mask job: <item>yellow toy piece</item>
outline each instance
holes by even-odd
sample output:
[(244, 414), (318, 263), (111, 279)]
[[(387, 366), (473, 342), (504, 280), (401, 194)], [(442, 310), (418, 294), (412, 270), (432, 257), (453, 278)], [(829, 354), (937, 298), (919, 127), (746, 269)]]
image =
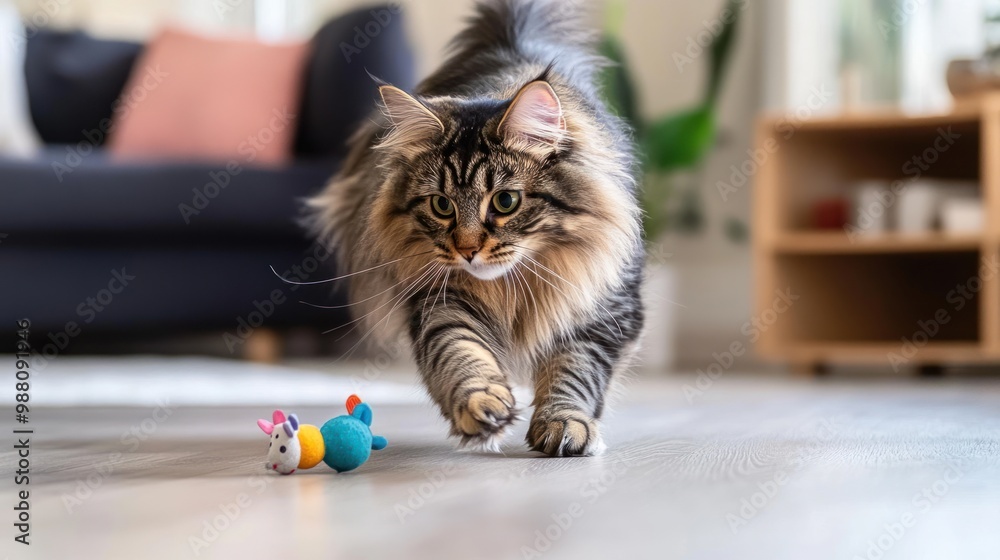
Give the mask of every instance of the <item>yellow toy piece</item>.
[(297, 435), (301, 448), (301, 453), (298, 468), (303, 469), (309, 469), (317, 465), (323, 460), (325, 453), (325, 443), (319, 428), (313, 425), (301, 425)]

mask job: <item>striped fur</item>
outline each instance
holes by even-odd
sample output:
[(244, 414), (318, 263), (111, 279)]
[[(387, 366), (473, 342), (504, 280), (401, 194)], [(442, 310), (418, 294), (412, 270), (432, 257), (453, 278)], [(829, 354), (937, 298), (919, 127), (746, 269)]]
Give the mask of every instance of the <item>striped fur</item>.
[[(350, 273), (366, 271), (350, 279), (349, 293), (367, 336), (407, 334), (428, 392), (463, 443), (495, 449), (518, 413), (510, 386), (516, 377), (534, 381), (534, 410), (526, 440), (531, 447), (551, 455), (590, 455), (603, 450), (599, 425), (614, 376), (627, 367), (644, 321), (639, 295), (644, 256), (635, 191), (633, 146), (626, 128), (599, 102), (593, 74), (599, 63), (574, 1), (488, 0), (480, 3), (467, 29), (455, 39), (448, 61), (410, 96), (386, 85), (383, 89), (384, 110), (354, 139), (353, 150), (341, 173), (311, 203), (312, 223), (320, 237), (336, 245), (341, 268)], [(521, 203), (507, 215), (497, 208), (519, 194)]]

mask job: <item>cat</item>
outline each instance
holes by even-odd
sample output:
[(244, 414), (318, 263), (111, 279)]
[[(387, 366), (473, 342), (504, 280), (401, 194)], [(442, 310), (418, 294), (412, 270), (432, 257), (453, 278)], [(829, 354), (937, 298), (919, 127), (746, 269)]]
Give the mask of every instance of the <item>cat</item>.
[(514, 380), (530, 378), (534, 386), (534, 408), (526, 438), (530, 448), (552, 456), (588, 456), (605, 450), (599, 427), (613, 379), (629, 367), (642, 331), (643, 315), (640, 293), (645, 256), (636, 191), (636, 163), (630, 130), (601, 102), (595, 77), (605, 61), (594, 53), (592, 35), (581, 20), (579, 3), (565, 0), (480, 0), (467, 28), (453, 40), (445, 63), (410, 94), (388, 84), (380, 84), (381, 112), (355, 136), (346, 164), (321, 193), (309, 200), (310, 222), (320, 239), (338, 249), (339, 267), (350, 275), (349, 296), (365, 334), (403, 333), (407, 338), (427, 391), (461, 443), (495, 451), (519, 414), (511, 388)]

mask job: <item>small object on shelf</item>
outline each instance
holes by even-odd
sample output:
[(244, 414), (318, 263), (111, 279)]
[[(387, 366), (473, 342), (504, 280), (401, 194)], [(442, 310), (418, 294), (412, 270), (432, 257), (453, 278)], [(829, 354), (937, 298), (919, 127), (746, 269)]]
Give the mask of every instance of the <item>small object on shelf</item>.
[(946, 79), (951, 94), (958, 100), (973, 100), (982, 94), (1000, 89), (1000, 75), (996, 74), (989, 64), (985, 60), (957, 59), (948, 63)]
[(884, 235), (891, 229), (889, 205), (893, 201), (893, 196), (890, 192), (890, 187), (887, 182), (874, 180), (859, 182), (856, 187), (856, 201), (853, 224), (855, 233), (863, 235)]
[(842, 198), (839, 197), (835, 198), (829, 198), (820, 200), (812, 205), (812, 227), (818, 229), (843, 229), (848, 222), (848, 202)]
[(942, 205), (941, 212), (941, 220), (942, 228), (945, 232), (953, 234), (973, 234), (982, 232), (984, 227), (984, 209), (982, 201), (977, 197), (955, 197), (946, 197)]
[(939, 190), (933, 182), (921, 180), (917, 180), (902, 189), (898, 196), (895, 219), (896, 227), (899, 232), (905, 234), (926, 234), (934, 230), (939, 207)]

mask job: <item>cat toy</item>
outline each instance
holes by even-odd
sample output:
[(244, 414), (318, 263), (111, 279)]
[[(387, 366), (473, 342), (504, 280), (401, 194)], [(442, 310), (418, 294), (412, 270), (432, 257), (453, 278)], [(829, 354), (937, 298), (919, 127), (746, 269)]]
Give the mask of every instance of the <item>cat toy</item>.
[(329, 419), (322, 427), (300, 423), (296, 414), (285, 415), (281, 410), (274, 410), (271, 423), (261, 418), (256, 424), (270, 437), (266, 468), (284, 475), (292, 474), (298, 469), (310, 469), (322, 461), (337, 472), (346, 472), (356, 469), (367, 461), (372, 451), (384, 449), (388, 443), (385, 437), (373, 435), (370, 428), (372, 420), (372, 409), (356, 395), (350, 395), (346, 404), (348, 414)]

